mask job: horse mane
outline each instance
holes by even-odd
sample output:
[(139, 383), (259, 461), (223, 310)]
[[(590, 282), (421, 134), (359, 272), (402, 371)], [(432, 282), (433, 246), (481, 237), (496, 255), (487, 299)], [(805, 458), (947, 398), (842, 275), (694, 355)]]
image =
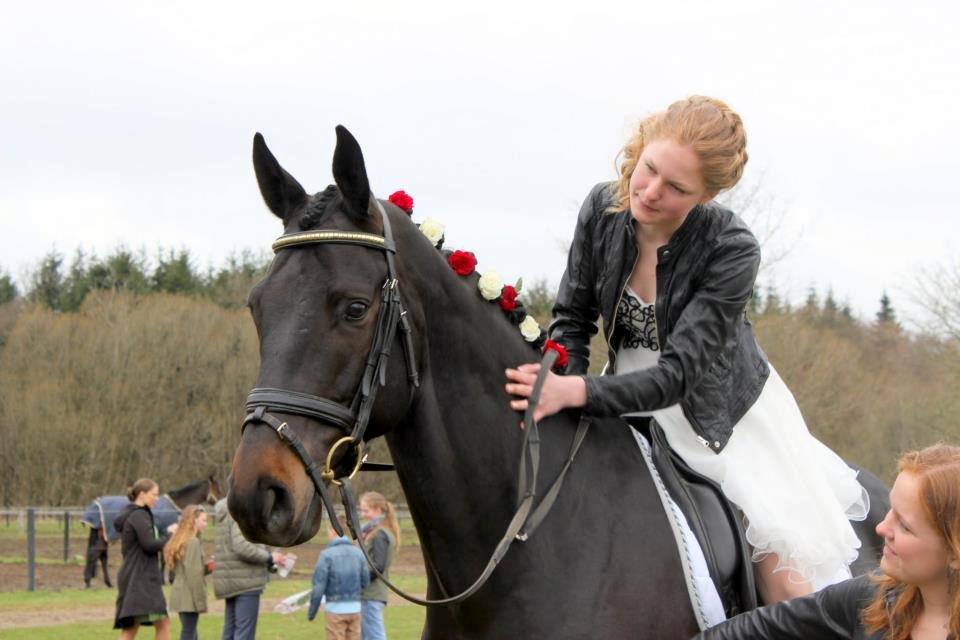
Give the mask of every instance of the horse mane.
[[(334, 184), (330, 184), (325, 189), (310, 196), (306, 205), (297, 223), (300, 230), (305, 231), (320, 227), (326, 214), (333, 211), (341, 195), (340, 189)], [(527, 313), (522, 302), (518, 299), (514, 310), (508, 312), (497, 309), (497, 315), (507, 320), (515, 335), (520, 336), (518, 326)], [(480, 296), (477, 286), (480, 274), (476, 271), (467, 276), (461, 276), (454, 274), (448, 265), (447, 269), (471, 295), (475, 296), (478, 303), (488, 302)], [(433, 248), (446, 264), (452, 250), (444, 249), (441, 241), (440, 245)], [(542, 343), (542, 339), (535, 344), (520, 338), (535, 356), (539, 356), (538, 346)], [(485, 306), (498, 307), (497, 302), (490, 302)], [(407, 214), (407, 219), (413, 222)]]
[(319, 192), (310, 197), (303, 213), (298, 223), (299, 228), (304, 231), (309, 230), (317, 226), (326, 211), (335, 198), (340, 195), (340, 191), (336, 185), (330, 184), (321, 192)]

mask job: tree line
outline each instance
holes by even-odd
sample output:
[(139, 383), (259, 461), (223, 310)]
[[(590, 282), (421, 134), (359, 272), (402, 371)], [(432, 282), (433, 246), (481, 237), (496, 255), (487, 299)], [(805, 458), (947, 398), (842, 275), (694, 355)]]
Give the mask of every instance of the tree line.
[[(250, 285), (264, 274), (270, 260), (270, 255), (243, 251), (230, 256), (222, 265), (201, 270), (188, 250), (159, 248), (152, 258), (143, 250), (135, 252), (121, 246), (102, 257), (78, 249), (69, 261), (58, 251), (50, 251), (29, 274), (23, 298), (57, 312), (73, 312), (78, 310), (91, 292), (104, 290), (140, 293), (167, 293), (206, 297), (225, 307), (244, 306)], [(0, 268), (0, 305), (21, 297), (19, 288), (10, 275)]]
[[(118, 250), (104, 258), (76, 257), (67, 267), (52, 254), (44, 259), (25, 292), (8, 297), (0, 306), (0, 499), (4, 505), (49, 504), (82, 504), (99, 494), (118, 493), (136, 477), (151, 476), (169, 489), (213, 473), (226, 480), (244, 414), (244, 400), (259, 366), (256, 331), (244, 305), (248, 290), (268, 264), (250, 256), (232, 259), (220, 268), (199, 272), (186, 252), (167, 252), (154, 262)], [(828, 290), (824, 295), (812, 289), (802, 305), (791, 306), (771, 287), (757, 293), (749, 311), (763, 349), (795, 395), (813, 433), (847, 459), (869, 468), (890, 480), (898, 453), (942, 439), (960, 443), (960, 339), (945, 332), (907, 332), (899, 325), (892, 302), (884, 292), (876, 316), (861, 321)], [(554, 291), (543, 281), (526, 286), (524, 304), (542, 322), (548, 321)], [(360, 488), (374, 488), (397, 500), (402, 494), (394, 474), (367, 474)], [(599, 372), (606, 358), (604, 341), (598, 336), (593, 345), (591, 369)], [(383, 439), (375, 443), (370, 459), (389, 460)]]

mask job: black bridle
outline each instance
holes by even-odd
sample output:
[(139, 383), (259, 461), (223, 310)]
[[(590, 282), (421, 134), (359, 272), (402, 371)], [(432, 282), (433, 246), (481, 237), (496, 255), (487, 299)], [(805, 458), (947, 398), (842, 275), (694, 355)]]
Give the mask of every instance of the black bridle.
[[(401, 332), (412, 401), (413, 389), (419, 388), (419, 376), (416, 365), (410, 326), (401, 300), (395, 264), (396, 249), (388, 216), (379, 201), (371, 197), (383, 220), (384, 236), (360, 232), (321, 230), (282, 235), (272, 245), (274, 252), (286, 248), (325, 243), (351, 244), (383, 251), (387, 265), (387, 277), (382, 287), (382, 302), (373, 339), (362, 379), (350, 407), (314, 395), (273, 388), (254, 388), (247, 397), (246, 407), (249, 413), (244, 420), (241, 432), (250, 424), (266, 423), (293, 450), (302, 463), (325, 507), (332, 527), (340, 536), (344, 535), (327, 488), (328, 482), (339, 486), (349, 529), (355, 540), (359, 538), (360, 528), (351, 481), (363, 464), (363, 440), (378, 388), (386, 385), (386, 368), (397, 329)], [(375, 574), (393, 591), (409, 601), (423, 605), (449, 605), (461, 602), (480, 589), (506, 554), (514, 540), (526, 541), (552, 507), (565, 477), (587, 433), (590, 423), (581, 417), (566, 460), (558, 475), (535, 509), (534, 505), (539, 465), (539, 429), (532, 417), (546, 376), (558, 355), (552, 350), (546, 352), (530, 397), (524, 419), (525, 428), (519, 471), (518, 505), (504, 535), (496, 546), (486, 567), (472, 585), (457, 595), (434, 600), (421, 599), (405, 593), (390, 582), (375, 566), (364, 545), (358, 545)], [(350, 434), (336, 441), (329, 450), (324, 468), (320, 470), (295, 433), (282, 421), (268, 412), (269, 410), (315, 418), (331, 424)], [(356, 459), (352, 470), (347, 476), (337, 476), (334, 467), (334, 453), (343, 445), (355, 447)], [(434, 570), (438, 586), (446, 593), (438, 576)]]
[[(419, 374), (417, 370), (410, 326), (400, 294), (395, 262), (396, 249), (388, 216), (379, 202), (371, 198), (380, 211), (385, 235), (349, 231), (327, 230), (308, 231), (283, 235), (272, 244), (274, 253), (287, 248), (329, 243), (361, 246), (384, 252), (387, 268), (387, 276), (381, 288), (381, 302), (374, 334), (361, 382), (349, 407), (330, 400), (309, 394), (274, 388), (253, 388), (247, 397), (246, 406), (248, 413), (241, 428), (241, 434), (248, 424), (264, 423), (274, 429), (278, 435), (299, 457), (326, 509), (332, 526), (340, 536), (344, 535), (327, 488), (328, 482), (340, 486), (342, 478), (338, 477), (334, 468), (335, 453), (342, 446), (354, 447), (356, 459), (354, 467), (346, 478), (354, 477), (363, 462), (363, 440), (379, 387), (385, 386), (387, 366), (397, 329), (401, 332), (403, 349), (407, 364), (408, 379), (413, 390), (419, 387)], [(335, 426), (348, 435), (337, 440), (329, 450), (324, 467), (320, 471), (298, 436), (284, 422), (271, 414), (270, 410), (314, 418)]]

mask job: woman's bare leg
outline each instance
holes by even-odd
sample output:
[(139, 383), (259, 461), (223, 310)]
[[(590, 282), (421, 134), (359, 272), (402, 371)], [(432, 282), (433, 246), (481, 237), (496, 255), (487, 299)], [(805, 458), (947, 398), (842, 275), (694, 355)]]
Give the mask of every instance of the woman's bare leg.
[(155, 622), (156, 634), (155, 636), (157, 640), (170, 640), (170, 618), (164, 618)]
[[(770, 553), (754, 563), (754, 570), (757, 586), (764, 603), (769, 604), (806, 595), (813, 592), (812, 585), (808, 582), (795, 582), (797, 573), (787, 570), (774, 572), (778, 564), (778, 558), (774, 553)], [(795, 580), (790, 580), (793, 575)]]
[(139, 623), (135, 623), (132, 627), (126, 628), (121, 631), (120, 640), (133, 640), (135, 637), (139, 628)]

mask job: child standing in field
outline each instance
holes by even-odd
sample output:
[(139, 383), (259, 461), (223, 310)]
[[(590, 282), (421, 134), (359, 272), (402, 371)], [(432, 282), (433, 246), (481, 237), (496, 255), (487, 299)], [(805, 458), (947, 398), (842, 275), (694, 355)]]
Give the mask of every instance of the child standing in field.
[[(369, 570), (362, 552), (345, 536), (339, 536), (331, 525), (327, 532), (329, 542), (318, 558), (313, 575), (308, 620), (313, 621), (324, 597), (326, 599), (325, 616), (327, 640), (359, 640), (361, 628), (361, 592), (370, 582)], [(346, 518), (342, 514), (338, 518), (343, 531), (347, 530)]]
[[(384, 496), (376, 492), (368, 492), (361, 496), (359, 506), (360, 516), (368, 522), (361, 529), (362, 542), (376, 569), (384, 576), (389, 578), (388, 572), (400, 542), (400, 531), (394, 507)], [(384, 582), (371, 570), (370, 583), (362, 592), (362, 640), (386, 640), (383, 613), (387, 603), (388, 589)]]
[(170, 593), (169, 609), (178, 612), (181, 624), (180, 640), (198, 640), (197, 629), (199, 614), (207, 611), (207, 598), (205, 576), (212, 568), (206, 562), (199, 537), (207, 522), (207, 514), (202, 506), (192, 505), (184, 509), (180, 519), (178, 530), (164, 548), (164, 557), (167, 567), (176, 574)]

